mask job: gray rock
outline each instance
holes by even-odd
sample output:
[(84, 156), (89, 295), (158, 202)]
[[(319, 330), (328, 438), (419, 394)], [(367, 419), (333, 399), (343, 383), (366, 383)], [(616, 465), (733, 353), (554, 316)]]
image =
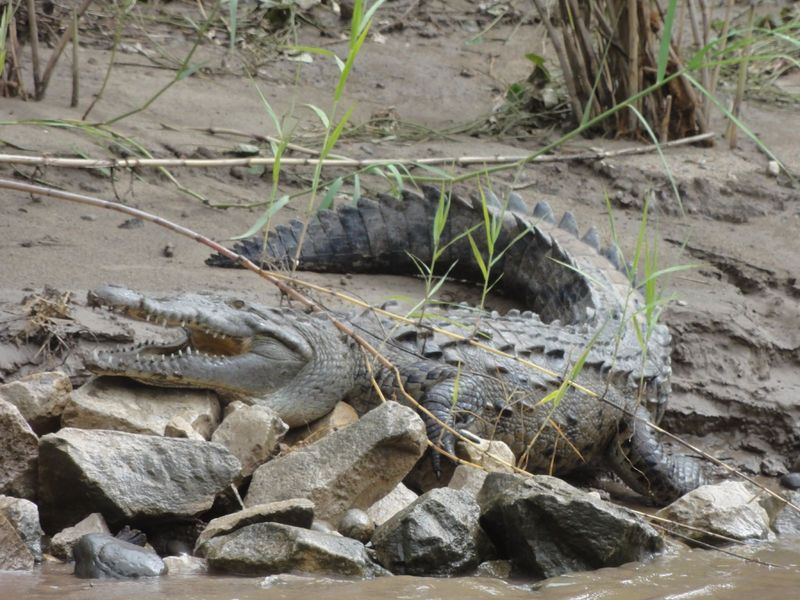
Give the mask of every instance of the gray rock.
[[(800, 510), (786, 504), (778, 513), (772, 524), (772, 528), (775, 533), (781, 536), (786, 535), (791, 535), (793, 536), (800, 535)], [(800, 508), (800, 492), (796, 491), (783, 492), (787, 500), (796, 506)]]
[(62, 426), (67, 427), (113, 430), (154, 435), (164, 436), (166, 427), (173, 418), (180, 417), (191, 423), (193, 428), (207, 440), (220, 421), (221, 410), (218, 398), (214, 392), (200, 389), (158, 388), (115, 377), (96, 377), (74, 391), (62, 414)]
[(266, 522), (275, 522), (303, 528), (310, 528), (314, 518), (314, 506), (312, 502), (306, 499), (299, 498), (258, 505), (211, 520), (198, 538), (195, 545), (195, 554), (205, 556), (204, 544), (210, 539), (221, 535), (226, 535), (238, 529), (255, 523)]
[(40, 445), (39, 477), (42, 523), (46, 531), (58, 530), (79, 520), (93, 512), (101, 512), (112, 526), (141, 519), (191, 517), (211, 508), (216, 494), (227, 487), (239, 472), (239, 462), (224, 447), (212, 443), (103, 430), (83, 430), (66, 428), (56, 433), (43, 436)]
[(82, 536), (74, 546), (73, 551), (75, 562), (75, 575), (80, 578), (103, 578), (126, 579), (145, 577), (155, 577), (162, 574), (167, 570), (165, 564), (157, 554), (140, 546), (118, 539), (108, 534), (92, 533)]
[(438, 488), (425, 493), (410, 505), (377, 528), (371, 539), (379, 562), (395, 574), (422, 575), (451, 575), (471, 572), (483, 561), (491, 557), (493, 550), (491, 543), (479, 524), (480, 510), (477, 501), (469, 493), (448, 488)]
[(424, 424), (416, 412), (395, 402), (386, 402), (369, 412), (358, 422), (327, 436), (313, 444), (272, 460), (258, 468), (254, 473), (245, 504), (249, 506), (295, 497), (306, 497), (314, 502), (316, 516), (336, 523), (349, 508), (366, 508), (392, 490), (425, 451), (427, 441)]
[(256, 468), (267, 461), (273, 454), (277, 445), (289, 428), (275, 412), (265, 407), (253, 405), (249, 406), (237, 401), (235, 410), (231, 411), (226, 410), (226, 415), (222, 423), (213, 434), (212, 441), (225, 446), (242, 463), (240, 477), (250, 476)]
[(466, 465), (461, 464), (457, 466), (448, 484), (449, 488), (465, 491), (476, 497), (482, 488), (488, 473), (487, 471)]
[(352, 539), (277, 523), (257, 523), (237, 530), (230, 534), (213, 538), (207, 542), (206, 557), (211, 569), (245, 575), (267, 575), (290, 572), (302, 572), (320, 574), (332, 574), (346, 576), (371, 577), (387, 573), (381, 567), (372, 562), (363, 544)]
[(58, 430), (61, 414), (72, 390), (72, 386), (69, 377), (61, 371), (35, 373), (12, 382), (0, 386), (0, 398), (15, 405), (32, 429), (39, 435)]
[(209, 568), (206, 560), (202, 558), (188, 555), (189, 554), (183, 554), (179, 556), (169, 556), (162, 559), (166, 567), (168, 575), (179, 575), (183, 576), (190, 575), (204, 575), (208, 574)]
[(490, 560), (482, 563), (478, 566), (475, 572), (475, 576), (480, 577), (487, 577), (501, 579), (511, 579), (513, 572), (513, 563), (509, 560)]
[(371, 538), (375, 529), (375, 524), (365, 511), (360, 509), (350, 509), (344, 515), (341, 520), (337, 531), (342, 535), (356, 540), (366, 544)]
[(38, 507), (29, 500), (0, 495), (0, 514), (3, 514), (14, 527), (21, 539), (30, 551), (36, 562), (42, 562), (42, 552), (41, 539), (44, 533), (40, 525)]
[(0, 466), (0, 493), (22, 498), (36, 499), (36, 480), (38, 449), (38, 438), (19, 411), (16, 406), (0, 398)]
[(544, 578), (571, 572), (621, 565), (627, 562), (643, 560), (663, 549), (664, 542), (655, 529), (631, 512), (587, 494), (554, 477), (544, 476), (525, 476), (492, 472), (488, 476), (478, 498), (482, 510), (481, 523), (501, 553), (512, 561), (516, 570), (524, 574)]
[(497, 441), (481, 440), (480, 443), (469, 443), (461, 440), (457, 443), (456, 448), (458, 457), (469, 462), (482, 467), (485, 471), (494, 472), (505, 472), (510, 473), (514, 472), (513, 466), (517, 463), (515, 457), (508, 445), (501, 441)]
[(668, 506), (658, 511), (657, 516), (690, 526), (694, 529), (675, 527), (676, 531), (690, 540), (718, 546), (730, 544), (724, 538), (740, 541), (765, 539), (769, 533), (770, 518), (768, 512), (761, 503), (760, 491), (743, 482), (737, 481), (726, 481), (718, 484), (702, 486), (686, 494)]
[(368, 516), (372, 519), (376, 526), (378, 526), (385, 522), (394, 515), (417, 499), (418, 495), (414, 492), (410, 490), (402, 483), (398, 483), (389, 493), (369, 507), (366, 512)]
[(352, 406), (345, 402), (338, 402), (331, 412), (307, 425), (292, 429), (284, 438), (284, 442), (291, 446), (298, 444), (307, 445), (311, 444), (331, 433), (339, 430), (358, 421), (359, 419), (358, 414)]
[(781, 485), (786, 488), (790, 490), (800, 490), (800, 472), (789, 472), (782, 476), (780, 480)]
[(80, 538), (89, 533), (99, 533), (110, 534), (110, 530), (103, 517), (100, 513), (92, 513), (75, 525), (64, 529), (52, 537), (49, 547), (49, 553), (57, 558), (66, 561), (73, 561), (73, 548)]
[(173, 416), (166, 425), (164, 431), (164, 436), (177, 438), (188, 439), (199, 441), (204, 441), (205, 439), (187, 420), (180, 416)]
[(32, 570), (35, 562), (33, 555), (20, 536), (15, 526), (8, 520), (4, 514), (0, 513), (0, 571), (7, 570)]

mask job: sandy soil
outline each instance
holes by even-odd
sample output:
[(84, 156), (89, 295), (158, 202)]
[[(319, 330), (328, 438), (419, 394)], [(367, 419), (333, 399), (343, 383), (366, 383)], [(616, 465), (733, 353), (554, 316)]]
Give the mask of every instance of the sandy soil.
[[(666, 426), (754, 473), (776, 474), (792, 467), (800, 449), (797, 424), (800, 417), (800, 252), (800, 195), (787, 176), (769, 177), (766, 156), (742, 135), (738, 149), (731, 151), (721, 138), (714, 148), (685, 147), (667, 151), (666, 162), (678, 183), (686, 213), (680, 212), (657, 154), (532, 166), (492, 178), (496, 187), (514, 184), (529, 203), (546, 198), (558, 211), (573, 210), (582, 228), (594, 223), (608, 238), (610, 227), (605, 197), (609, 195), (622, 247), (630, 252), (636, 239), (644, 196), (652, 191), (657, 202), (651, 224), (663, 266), (691, 263), (696, 267), (668, 279), (668, 290), (676, 299), (664, 315), (674, 334), (674, 396), (666, 420)], [(369, 38), (355, 67), (342, 106), (354, 106), (353, 123), (363, 123), (376, 113), (439, 130), (485, 117), (498, 103), (506, 86), (529, 75), (525, 52), (546, 53), (544, 30), (529, 17), (499, 24), (477, 42), (468, 42), (492, 20), (468, 2), (425, 2), (404, 17), (405, 28)], [(124, 226), (125, 217), (117, 213), (4, 191), (0, 205), (0, 293), (7, 302), (48, 285), (83, 296), (87, 289), (111, 281), (146, 290), (229, 290), (268, 301), (276, 297), (272, 289), (250, 273), (205, 268), (206, 248), (154, 225)], [(312, 134), (318, 124), (304, 102), (329, 107), (337, 73), (334, 63), (319, 57), (304, 65), (277, 53), (261, 64), (253, 81), (242, 74), (242, 61), (226, 52), (225, 36), (216, 31), (221, 42), (202, 45), (197, 57), (206, 67), (173, 87), (146, 110), (116, 123), (112, 129), (137, 141), (157, 157), (222, 157), (253, 136), (276, 133), (255, 89), (259, 86), (275, 110), (297, 134)], [(4, 153), (103, 156), (114, 155), (109, 143), (78, 130), (43, 124), (12, 124), (29, 119), (79, 119), (101, 82), (110, 57), (108, 38), (97, 33), (109, 23), (98, 18), (85, 35), (81, 88), (86, 92), (77, 108), (70, 108), (68, 59), (57, 70), (44, 102), (2, 99), (0, 141)], [(260, 214), (260, 208), (215, 209), (180, 190), (155, 169), (116, 173), (113, 180), (99, 172), (53, 168), (36, 169), (5, 164), (0, 167), (0, 177), (27, 176), (48, 184), (146, 209), (220, 240), (245, 231)], [(558, 131), (539, 131), (501, 138), (451, 135), (416, 141), (374, 130), (367, 135), (340, 143), (336, 152), (351, 157), (406, 157), (514, 154), (530, 153), (558, 136)], [(173, 70), (157, 68), (141, 53), (120, 52), (107, 90), (90, 117), (103, 122), (141, 105), (174, 76)], [(171, 170), (180, 183), (214, 203), (245, 205), (267, 199), (271, 180), (243, 169), (178, 169)], [(800, 129), (797, 109), (748, 102), (742, 116), (791, 171), (800, 172)], [(132, 27), (125, 34), (126, 47), (184, 56), (193, 42), (188, 32), (147, 21), (146, 34)], [(383, 276), (353, 278), (309, 276), (377, 301), (418, 290), (416, 283)], [(312, 14), (332, 38), (307, 25), (300, 28), (300, 43), (324, 46), (342, 55), (347, 45), (337, 37), (344, 27), (329, 12), (319, 9)], [(310, 178), (310, 169), (284, 169), (280, 190), (295, 192)], [(627, 141), (573, 140), (563, 152), (599, 147), (610, 151), (633, 145)], [(403, 16), (409, 2), (389, 2), (379, 18), (381, 26)], [(0, 375), (13, 379), (23, 359), (6, 351)], [(365, 192), (387, 191), (387, 181), (365, 178)], [(303, 213), (303, 199), (281, 212), (281, 220)], [(169, 3), (169, 11), (191, 13), (194, 3)], [(240, 130), (245, 136), (209, 134), (209, 127)], [(800, 77), (796, 71), (781, 82), (797, 91)], [(174, 256), (163, 255), (168, 243), (174, 247)], [(717, 119), (712, 129), (722, 132), (725, 125)]]

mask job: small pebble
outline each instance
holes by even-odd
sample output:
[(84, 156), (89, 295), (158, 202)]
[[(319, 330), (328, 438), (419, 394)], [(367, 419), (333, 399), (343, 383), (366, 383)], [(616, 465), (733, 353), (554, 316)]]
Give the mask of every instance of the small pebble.
[(136, 218), (131, 218), (126, 220), (117, 227), (123, 229), (132, 229), (142, 227), (144, 224), (143, 220)]
[(780, 482), (782, 486), (792, 490), (800, 490), (800, 472), (791, 472), (781, 477)]
[(93, 215), (81, 215), (80, 218), (81, 220), (92, 222), (96, 220), (96, 217)]
[(773, 177), (777, 177), (780, 173), (780, 164), (776, 161), (773, 160), (768, 162), (767, 169), (767, 174)]
[(164, 246), (164, 247), (162, 251), (163, 256), (168, 258), (172, 258), (174, 255), (174, 245), (175, 244), (169, 243)]

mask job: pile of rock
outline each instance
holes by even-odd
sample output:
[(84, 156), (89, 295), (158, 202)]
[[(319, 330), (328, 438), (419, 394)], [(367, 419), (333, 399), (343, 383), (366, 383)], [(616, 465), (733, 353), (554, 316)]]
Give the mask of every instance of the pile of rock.
[[(99, 377), (73, 392), (65, 375), (45, 373), (0, 387), (0, 461), (0, 542), (0, 569), (31, 569), (42, 557), (42, 534), (48, 533), (46, 552), (57, 559), (76, 562), (76, 575), (87, 577), (157, 576), (166, 572), (199, 573), (210, 571), (250, 575), (269, 575), (293, 571), (363, 577), (387, 574), (446, 575), (474, 573), (512, 573), (543, 577), (643, 560), (664, 548), (663, 537), (639, 516), (549, 476), (523, 476), (509, 471), (513, 456), (506, 446), (495, 442), (461, 448), (470, 462), (483, 465), (485, 471), (459, 465), (446, 487), (443, 479), (419, 496), (402, 484), (428, 448), (424, 424), (413, 410), (389, 401), (359, 419), (344, 405), (313, 426), (287, 434), (287, 427), (268, 410), (234, 402), (224, 410), (212, 392), (158, 389)], [(754, 503), (739, 537), (765, 537), (776, 507)], [(672, 509), (682, 519), (692, 518), (685, 497)], [(709, 514), (708, 505), (720, 502), (700, 496), (695, 511)], [(729, 538), (738, 535), (732, 527), (716, 527)], [(731, 518), (743, 519), (744, 510), (730, 509)], [(122, 526), (144, 530), (146, 538)], [(741, 503), (753, 504), (745, 491)]]

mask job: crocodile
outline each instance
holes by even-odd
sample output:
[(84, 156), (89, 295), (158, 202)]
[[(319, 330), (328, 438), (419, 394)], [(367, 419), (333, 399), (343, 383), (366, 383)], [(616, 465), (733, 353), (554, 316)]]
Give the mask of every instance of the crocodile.
[[(506, 442), (527, 470), (562, 475), (605, 464), (632, 489), (664, 505), (706, 482), (702, 467), (691, 457), (667, 452), (651, 423), (660, 419), (670, 393), (670, 333), (663, 324), (644, 325), (645, 301), (632, 283), (616, 245), (601, 250), (598, 232), (593, 226), (580, 238), (574, 216), (567, 212), (557, 224), (549, 204), (541, 202), (529, 214), (522, 199), (512, 192), (502, 202), (490, 192), (468, 199), (427, 186), (420, 193), (404, 191), (401, 198), (385, 195), (318, 212), (305, 224), (297, 220), (273, 228), (265, 238), (241, 241), (234, 248), (240, 255), (270, 268), (290, 266), (305, 270), (419, 275), (419, 264), (435, 265), (450, 278), (479, 284), (491, 259), (496, 291), (512, 299), (517, 307), (502, 315), (459, 304), (400, 324), (382, 312), (366, 311), (356, 314), (312, 313), (289, 306), (265, 307), (236, 298), (221, 299), (207, 294), (184, 294), (158, 298), (110, 284), (90, 292), (90, 304), (107, 306), (128, 316), (184, 329), (184, 338), (174, 343), (151, 342), (94, 353), (86, 363), (97, 374), (128, 376), (153, 385), (211, 388), (226, 396), (271, 407), (293, 428), (326, 415), (339, 400), (348, 400), (363, 414), (384, 397), (405, 401), (402, 388), (423, 406), (429, 440), (452, 454), (457, 431)], [(392, 370), (367, 353), (333, 321), (342, 322), (377, 349), (397, 368)], [(218, 254), (206, 260), (211, 266), (234, 267), (239, 263)]]

